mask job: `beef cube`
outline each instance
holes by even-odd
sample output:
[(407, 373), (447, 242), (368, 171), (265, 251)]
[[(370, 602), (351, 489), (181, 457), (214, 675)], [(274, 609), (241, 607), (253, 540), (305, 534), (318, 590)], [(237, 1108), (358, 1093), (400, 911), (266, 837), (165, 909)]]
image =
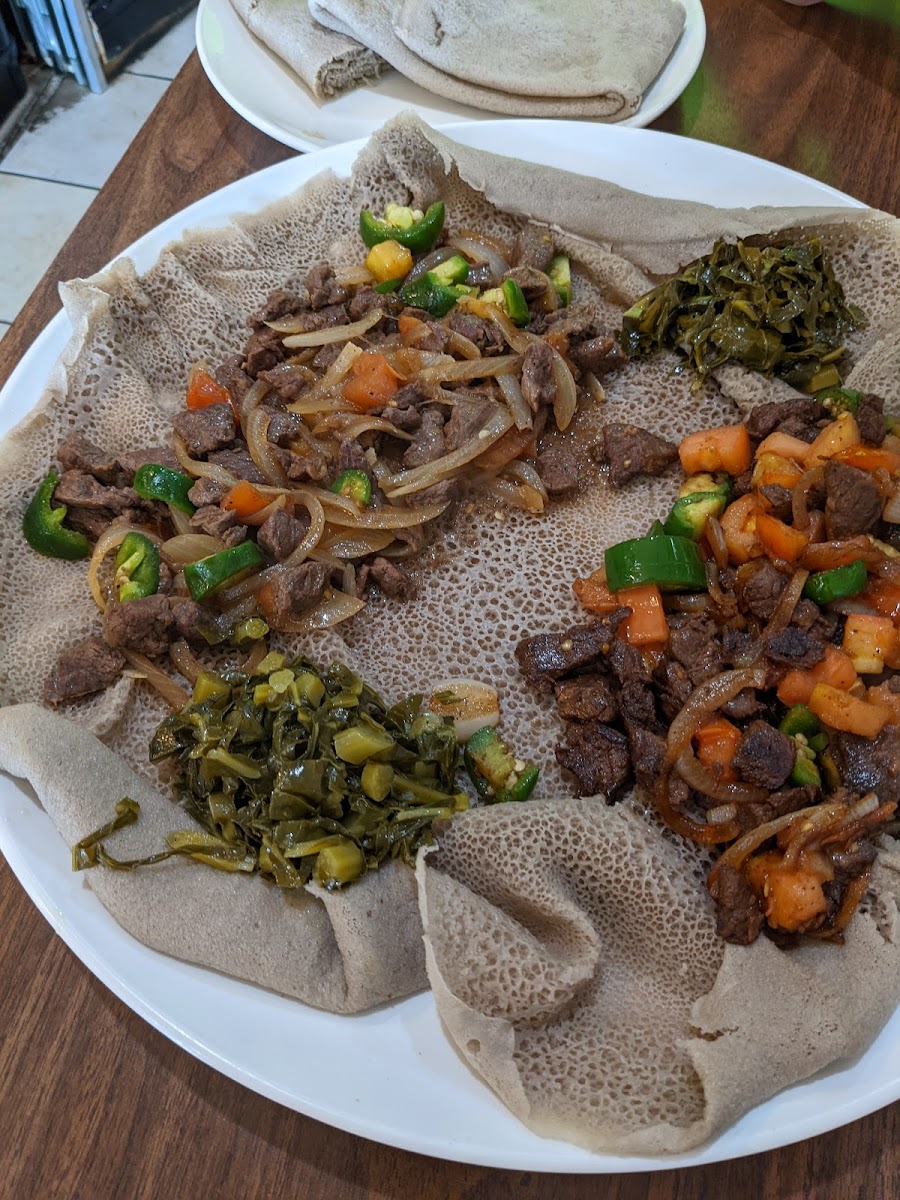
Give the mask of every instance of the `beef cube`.
[(305, 523), (288, 514), (282, 509), (276, 509), (266, 520), (259, 529), (257, 539), (260, 549), (276, 562), (282, 562), (287, 559), (302, 539), (309, 527), (308, 517)]
[(247, 323), (249, 328), (256, 330), (267, 323), (281, 320), (303, 309), (306, 303), (304, 299), (292, 292), (278, 289), (270, 293), (260, 310), (251, 316)]
[(383, 594), (390, 599), (407, 600), (415, 598), (418, 593), (418, 587), (415, 579), (402, 567), (383, 557), (377, 557), (369, 563), (363, 564), (358, 573), (357, 583), (360, 593), (364, 593), (374, 585), (378, 587)]
[(261, 371), (269, 371), (286, 358), (286, 351), (282, 341), (282, 335), (267, 326), (263, 326), (251, 335), (244, 350), (245, 370), (254, 380)]
[(767, 501), (769, 512), (778, 519), (786, 523), (790, 524), (792, 520), (792, 491), (788, 488), (778, 484), (765, 484), (759, 490), (761, 495)]
[(676, 444), (660, 437), (636, 425), (612, 421), (603, 428), (602, 442), (597, 443), (592, 451), (597, 461), (609, 463), (609, 479), (614, 486), (621, 486), (639, 474), (658, 475), (677, 459), (678, 451)]
[(121, 604), (113, 600), (108, 604), (103, 616), (103, 636), (108, 645), (117, 649), (130, 649), (152, 657), (159, 656), (165, 653), (171, 640), (176, 636), (176, 624), (168, 599), (158, 593), (148, 597), (134, 600)]
[(55, 706), (101, 691), (113, 683), (120, 675), (126, 661), (121, 653), (109, 646), (97, 636), (90, 636), (62, 653), (51, 670), (44, 684), (43, 697), (45, 703)]
[(716, 622), (704, 614), (675, 614), (669, 619), (670, 633), (670, 654), (682, 664), (694, 685), (698, 685), (724, 668), (724, 658), (721, 640)]
[(822, 660), (825, 650), (825, 641), (815, 631), (807, 630), (791, 625), (769, 636), (766, 640), (766, 654), (769, 660), (776, 663), (800, 669), (811, 667)]
[(229, 403), (219, 403), (195, 410), (183, 410), (176, 415), (173, 422), (174, 430), (184, 441), (191, 457), (200, 458), (229, 445), (235, 438), (236, 430), (234, 411)]
[(67, 506), (95, 510), (103, 510), (105, 514), (110, 514), (106, 519), (107, 524), (116, 515), (141, 505), (141, 499), (132, 489), (107, 486), (100, 483), (94, 475), (78, 470), (67, 470), (62, 473), (54, 493), (54, 500)]
[(767, 560), (760, 560), (760, 565), (745, 578), (741, 576), (741, 583), (739, 587), (741, 604), (762, 621), (770, 621), (788, 581), (788, 576), (779, 571)]
[(554, 691), (554, 682), (570, 672), (587, 665), (609, 651), (616, 630), (631, 610), (620, 608), (593, 624), (573, 627), (561, 634), (542, 634), (521, 640), (515, 648), (515, 655), (524, 676), (537, 690), (549, 694)]
[(377, 292), (373, 286), (365, 285), (358, 289), (348, 305), (348, 314), (351, 321), (356, 321), (361, 319), (375, 308), (388, 313), (397, 306), (397, 301), (394, 296)]
[(421, 425), (414, 442), (410, 444), (403, 457), (403, 465), (408, 468), (420, 466), (434, 461), (442, 457), (446, 453), (444, 435), (444, 419), (442, 414), (435, 406), (423, 409), (421, 416)]
[(630, 781), (631, 765), (627, 738), (620, 732), (600, 722), (572, 723), (567, 729), (565, 745), (555, 747), (555, 755), (560, 765), (574, 774), (577, 782), (576, 795), (605, 795), (609, 803), (618, 799)]
[(655, 700), (652, 686), (639, 680), (629, 679), (622, 684), (619, 703), (627, 729), (636, 724), (655, 733), (661, 733), (663, 728), (657, 717)]
[(827, 463), (825, 471), (826, 500), (825, 507), (825, 521), (828, 538), (833, 540), (842, 539), (869, 532), (881, 516), (882, 502), (878, 484), (868, 472), (832, 460)]
[(188, 491), (188, 498), (197, 510), (213, 505), (218, 505), (230, 489), (219, 481), (200, 476)]
[(666, 721), (671, 722), (684, 706), (695, 688), (683, 666), (667, 657), (654, 672), (654, 682), (661, 712)]
[(862, 440), (867, 443), (880, 446), (886, 435), (886, 427), (884, 417), (884, 401), (877, 395), (870, 393), (863, 396), (859, 404), (855, 417)]
[(64, 472), (73, 470), (90, 474), (102, 484), (113, 484), (119, 482), (118, 478), (120, 471), (118, 460), (111, 454), (103, 450), (78, 431), (73, 431), (58, 449), (57, 456)]
[(611, 641), (607, 656), (607, 664), (609, 668), (622, 685), (632, 681), (651, 683), (651, 673), (643, 654), (639, 648), (632, 645), (621, 638), (616, 638)]
[(583, 675), (572, 679), (558, 682), (555, 686), (558, 715), (565, 720), (611, 722), (619, 716), (619, 706), (616, 699), (614, 687), (609, 679), (601, 675)]
[(186, 640), (206, 644), (202, 631), (202, 610), (196, 602), (186, 597), (172, 600), (171, 608), (177, 634)]
[(779, 428), (790, 418), (798, 419), (807, 425), (812, 425), (826, 414), (819, 401), (808, 397), (798, 397), (790, 400), (766, 402), (755, 407), (745, 419), (744, 423), (752, 439), (760, 441)]
[(842, 784), (856, 797), (875, 791), (881, 803), (895, 801), (900, 802), (900, 727), (889, 724), (872, 740), (849, 733), (837, 732), (831, 734), (830, 750)]
[(243, 369), (244, 355), (233, 355), (215, 370), (215, 378), (218, 383), (227, 389), (236, 404), (240, 404), (246, 394), (252, 386), (254, 381)]
[(342, 303), (347, 300), (349, 292), (335, 280), (333, 268), (327, 263), (320, 263), (313, 267), (303, 281), (308, 294), (308, 303), (312, 309), (317, 310)]
[(535, 413), (542, 405), (551, 405), (556, 397), (556, 386), (553, 376), (553, 350), (545, 341), (535, 341), (528, 345), (523, 358), (520, 383), (523, 397)]
[(263, 484), (268, 481), (256, 465), (245, 445), (242, 441), (235, 447), (213, 451), (209, 456), (208, 461), (222, 467), (239, 479), (243, 479), (249, 482)]
[(758, 938), (764, 919), (757, 898), (750, 884), (741, 872), (726, 863), (717, 872), (711, 892), (716, 905), (716, 925), (718, 935), (727, 942), (740, 945), (749, 945)]
[(589, 372), (599, 379), (622, 367), (628, 360), (625, 354), (611, 335), (602, 334), (580, 341), (573, 341), (570, 346), (569, 357), (581, 372)]
[(448, 319), (450, 328), (475, 344), (484, 356), (495, 356), (505, 353), (507, 349), (501, 331), (493, 322), (464, 311), (453, 310)]
[(542, 452), (535, 461), (535, 467), (549, 495), (563, 495), (573, 492), (579, 485), (579, 464), (577, 454), (567, 447), (553, 446)]
[(451, 452), (456, 450), (476, 436), (498, 407), (485, 396), (474, 393), (456, 392), (457, 399), (443, 431), (446, 451)]
[(461, 493), (460, 485), (455, 479), (445, 479), (409, 495), (405, 498), (411, 507), (418, 507), (433, 504), (447, 504), (457, 499)]
[(730, 720), (744, 721), (757, 716), (765, 710), (765, 706), (758, 698), (753, 688), (745, 688), (722, 706), (722, 711)]
[(534, 268), (542, 272), (546, 270), (554, 253), (554, 243), (549, 231), (545, 228), (529, 223), (524, 226), (515, 236), (511, 261), (517, 266), (525, 266)]
[(323, 563), (308, 561), (296, 567), (291, 567), (274, 576), (267, 585), (267, 611), (270, 616), (270, 625), (276, 629), (314, 607), (321, 599), (328, 584), (331, 568)]
[(237, 514), (232, 510), (224, 510), (215, 504), (201, 507), (191, 516), (190, 521), (191, 528), (195, 531), (219, 538), (223, 538), (226, 532), (234, 528), (238, 523)]
[(772, 791), (782, 786), (792, 771), (796, 755), (796, 747), (792, 739), (764, 721), (755, 720), (743, 734), (732, 762), (734, 768), (745, 782)]

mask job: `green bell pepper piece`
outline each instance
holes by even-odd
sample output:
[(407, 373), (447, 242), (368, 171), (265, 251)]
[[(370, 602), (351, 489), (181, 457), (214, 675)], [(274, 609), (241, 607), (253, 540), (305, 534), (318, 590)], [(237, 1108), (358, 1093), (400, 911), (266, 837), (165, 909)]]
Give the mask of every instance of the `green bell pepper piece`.
[(364, 471), (357, 469), (350, 469), (339, 474), (330, 487), (331, 492), (350, 498), (361, 506), (365, 507), (371, 502), (372, 494), (371, 481)]
[(539, 768), (533, 763), (519, 763), (493, 728), (486, 725), (469, 738), (464, 751), (464, 764), (479, 796), (488, 803), (495, 803), (527, 800), (534, 790), (540, 773)]
[(824, 605), (836, 600), (857, 594), (866, 588), (868, 576), (866, 565), (863, 561), (858, 560), (850, 564), (810, 575), (803, 588), (803, 595), (810, 598), (820, 605)]
[[(359, 226), (360, 234), (366, 246), (370, 248), (386, 240), (394, 240), (415, 254), (427, 252), (434, 246), (443, 228), (445, 216), (445, 207), (443, 201), (438, 201), (428, 207), (420, 221), (413, 220), (408, 224), (393, 223), (388, 217), (379, 220), (367, 209), (360, 213)], [(411, 210), (401, 208), (397, 206), (389, 206), (387, 213), (394, 217), (394, 222), (402, 220), (401, 214), (411, 214)]]
[(818, 735), (821, 729), (820, 719), (805, 705), (799, 703), (792, 706), (779, 724), (779, 730), (790, 736), (801, 734), (808, 739)]
[(571, 272), (570, 259), (565, 255), (557, 255), (552, 258), (548, 266), (547, 273), (557, 292), (561, 305), (565, 308), (571, 304), (572, 295)]
[(45, 478), (29, 503), (23, 518), (22, 528), (26, 541), (37, 552), (49, 557), (76, 560), (90, 555), (90, 543), (83, 533), (64, 527), (63, 522), (67, 512), (67, 506), (51, 507), (50, 503), (59, 481), (59, 475), (52, 470)]
[(608, 548), (604, 555), (608, 587), (612, 591), (647, 583), (655, 583), (663, 590), (704, 590), (707, 586), (706, 568), (697, 544), (685, 537), (664, 535), (633, 539)]
[(397, 279), (390, 279), (376, 285), (374, 290), (380, 294), (389, 294), (395, 292), (402, 286), (403, 281), (402, 277)]
[(189, 499), (187, 493), (196, 481), (185, 473), (157, 464), (145, 464), (136, 471), (133, 486), (135, 491), (143, 498), (160, 500), (188, 515), (193, 515), (196, 509)]
[(799, 787), (810, 785), (820, 788), (822, 783), (819, 768), (813, 759), (806, 756), (799, 747), (794, 766), (789, 778), (792, 784)]
[(411, 283), (405, 284), (400, 291), (400, 296), (407, 305), (422, 309), (435, 318), (440, 318), (446, 315), (463, 295), (471, 294), (474, 289), (463, 285), (448, 285), (441, 282), (433, 272), (429, 271)]
[(469, 269), (469, 262), (462, 255), (455, 255), (436, 266), (429, 272), (443, 284), (450, 286), (461, 283), (465, 283)]
[(507, 312), (513, 323), (518, 326), (525, 326), (530, 322), (531, 317), (524, 294), (519, 284), (514, 279), (503, 279), (501, 287)]
[(151, 539), (138, 532), (130, 532), (123, 541), (116, 555), (114, 583), (120, 603), (148, 597), (156, 593), (159, 587), (160, 565), (159, 549)]
[(729, 476), (698, 474), (687, 479), (682, 487), (665, 523), (665, 531), (674, 536), (681, 536), (696, 541), (703, 535), (707, 520), (710, 516), (717, 518), (724, 512), (731, 494), (731, 482)]
[(237, 545), (192, 563), (185, 564), (184, 577), (191, 597), (196, 601), (201, 601), (217, 588), (230, 580), (248, 568), (259, 565), (263, 562), (263, 556), (255, 542), (245, 541)]

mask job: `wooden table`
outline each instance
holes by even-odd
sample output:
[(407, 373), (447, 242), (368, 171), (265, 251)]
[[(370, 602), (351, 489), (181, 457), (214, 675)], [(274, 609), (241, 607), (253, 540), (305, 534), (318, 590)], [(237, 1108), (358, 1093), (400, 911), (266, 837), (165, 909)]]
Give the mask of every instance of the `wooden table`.
[[(553, 1197), (559, 1200), (716, 1200), (720, 1197), (789, 1200), (887, 1200), (900, 1195), (900, 1106), (895, 1105), (834, 1133), (766, 1155), (693, 1170), (598, 1178), (536, 1175), (449, 1164), (375, 1145), (294, 1114), (236, 1085), (179, 1050), (114, 998), (54, 936), (3, 862), (0, 878), (0, 1200), (49, 1196), (69, 1200), (296, 1197), (300, 1200), (464, 1200)], [(654, 127), (737, 147), (812, 175), (871, 204), (900, 214), (899, 38), (887, 30), (825, 7), (793, 8), (777, 0), (703, 0), (710, 30), (701, 70), (683, 97)], [(291, 154), (230, 111), (207, 83), (194, 53), (166, 94), (0, 344), (0, 384), (58, 307), (57, 281), (93, 272), (151, 227), (205, 194)]]

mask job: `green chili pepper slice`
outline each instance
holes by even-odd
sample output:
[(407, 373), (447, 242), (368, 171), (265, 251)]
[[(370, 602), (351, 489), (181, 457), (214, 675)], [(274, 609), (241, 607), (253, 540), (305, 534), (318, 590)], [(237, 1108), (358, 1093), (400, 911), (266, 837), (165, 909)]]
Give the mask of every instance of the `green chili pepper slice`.
[(116, 555), (114, 583), (120, 603), (145, 598), (156, 593), (159, 587), (160, 557), (157, 545), (149, 538), (139, 532), (130, 532), (123, 541)]
[(462, 296), (472, 293), (474, 289), (464, 285), (446, 285), (434, 273), (430, 271), (418, 279), (403, 286), (400, 291), (400, 296), (407, 305), (422, 309), (435, 318), (442, 318), (453, 308)]
[(605, 551), (605, 563), (608, 587), (612, 591), (647, 583), (655, 583), (663, 590), (705, 590), (707, 582), (704, 560), (696, 543), (685, 537), (664, 535), (640, 538), (616, 544)]
[(457, 284), (465, 283), (468, 275), (469, 267), (468, 261), (462, 255), (456, 255), (435, 266), (429, 273), (441, 283), (450, 286)]
[(59, 481), (59, 475), (52, 470), (45, 478), (29, 503), (23, 518), (22, 528), (26, 541), (35, 551), (49, 557), (73, 560), (84, 558), (90, 554), (90, 544), (85, 535), (62, 525), (68, 510), (66, 506), (51, 507), (50, 503)]
[(539, 768), (533, 763), (518, 763), (494, 728), (485, 726), (470, 737), (464, 749), (464, 764), (479, 796), (488, 803), (515, 802), (527, 800), (534, 790), (540, 773)]
[(390, 279), (376, 285), (374, 290), (380, 294), (389, 294), (394, 292), (402, 286), (403, 282), (401, 277), (396, 279)]
[(501, 286), (507, 312), (513, 323), (518, 326), (523, 326), (528, 324), (531, 318), (523, 291), (518, 283), (512, 279), (504, 279)]
[[(360, 213), (359, 226), (360, 234), (365, 245), (370, 248), (386, 240), (394, 240), (414, 253), (424, 253), (433, 247), (443, 228), (445, 216), (445, 207), (443, 201), (438, 201), (428, 207), (420, 220), (405, 224), (395, 224), (389, 219), (378, 219), (367, 209)], [(394, 206), (394, 220), (399, 220), (401, 215), (411, 211)], [(388, 213), (392, 212), (389, 205)]]
[(791, 707), (779, 725), (779, 730), (790, 736), (801, 734), (807, 738), (817, 735), (821, 729), (821, 725), (819, 719), (806, 705), (798, 703)]
[(552, 258), (547, 269), (547, 273), (557, 292), (561, 304), (564, 308), (571, 304), (572, 292), (570, 259), (565, 255), (557, 255)]
[(357, 469), (350, 469), (339, 474), (329, 489), (334, 493), (348, 497), (364, 508), (370, 503), (372, 496), (371, 481), (364, 471)]
[(185, 581), (191, 596), (196, 601), (201, 601), (217, 588), (248, 568), (261, 564), (264, 557), (255, 542), (245, 541), (237, 545), (192, 563), (186, 564), (184, 568)]
[(820, 605), (824, 605), (836, 600), (854, 595), (864, 590), (867, 584), (868, 574), (865, 562), (858, 560), (850, 564), (810, 575), (803, 588), (803, 595), (810, 598)]
[(858, 410), (859, 404), (862, 398), (862, 394), (859, 390), (841, 387), (830, 387), (816, 393), (815, 397), (828, 411), (832, 417), (836, 417), (843, 412), (849, 412), (855, 415)]
[(196, 481), (191, 477), (179, 471), (157, 464), (145, 464), (136, 471), (133, 488), (142, 498), (160, 500), (189, 515), (193, 515), (196, 509), (189, 499), (187, 494)]

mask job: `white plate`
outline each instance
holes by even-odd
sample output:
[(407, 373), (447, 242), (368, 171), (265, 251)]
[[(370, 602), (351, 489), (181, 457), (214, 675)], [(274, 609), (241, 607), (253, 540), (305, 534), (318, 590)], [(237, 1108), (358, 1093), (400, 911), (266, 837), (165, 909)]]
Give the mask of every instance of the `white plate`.
[[(336, 1017), (148, 950), (119, 928), (94, 897), (84, 876), (71, 873), (69, 851), (28, 789), (0, 775), (0, 849), (40, 911), (89, 969), (129, 1006), (188, 1052), (257, 1092), (339, 1128), (395, 1146), (453, 1160), (515, 1169), (597, 1173), (650, 1170), (710, 1162), (771, 1149), (843, 1125), (900, 1097), (900, 1012), (860, 1060), (786, 1091), (750, 1113), (716, 1140), (692, 1154), (669, 1158), (621, 1158), (593, 1155), (564, 1143), (541, 1139), (528, 1132), (463, 1065), (442, 1033), (429, 993), (356, 1017)], [(459, 127), (453, 134), (464, 142), (555, 165), (577, 163), (579, 170), (656, 194), (728, 204), (857, 204), (850, 198), (808, 178), (737, 152), (656, 132), (626, 130), (573, 122), (500, 121)], [(257, 209), (327, 167), (346, 174), (361, 142), (289, 160), (234, 184), (185, 210), (139, 240), (129, 251), (139, 270), (147, 270), (165, 244), (190, 226), (219, 224), (231, 213)], [(5, 432), (36, 402), (70, 331), (66, 317), (59, 313), (35, 342), (0, 394), (0, 433)]]
[[(262, 132), (297, 150), (310, 150), (369, 135), (400, 111), (411, 108), (432, 126), (465, 120), (496, 120), (496, 114), (437, 97), (391, 69), (376, 85), (358, 88), (326, 101), (317, 101), (290, 68), (249, 31), (228, 0), (200, 0), (196, 23), (196, 41), (200, 61), (210, 81), (229, 106)], [(688, 84), (701, 61), (707, 29), (701, 0), (679, 0), (687, 12), (684, 30), (664, 68), (648, 90), (637, 113), (619, 124), (639, 128), (650, 123), (674, 102)]]

